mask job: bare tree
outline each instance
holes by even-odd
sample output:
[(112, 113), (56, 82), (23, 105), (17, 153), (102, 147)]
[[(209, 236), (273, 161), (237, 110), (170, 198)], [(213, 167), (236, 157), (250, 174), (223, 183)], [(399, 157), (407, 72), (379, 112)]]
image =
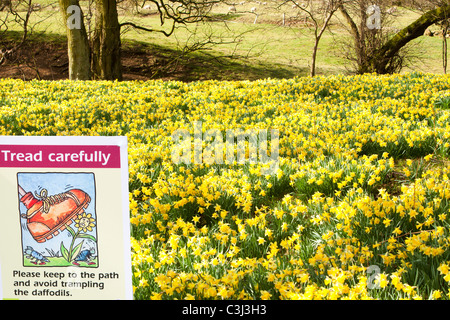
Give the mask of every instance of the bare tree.
[(15, 2), (7, 1), (4, 2), (4, 9), (8, 10), (9, 14), (13, 17), (15, 23), (20, 25), (21, 29), (23, 30), (21, 42), (17, 45), (19, 46), (23, 45), (27, 38), (29, 31), (29, 26), (30, 18), (32, 14), (35, 10), (35, 6), (33, 0), (20, 0)]
[[(208, 20), (211, 10), (215, 4), (218, 4), (225, 1), (215, 0), (143, 0), (140, 6), (144, 7), (146, 3), (151, 3), (156, 9), (159, 15), (160, 21), (161, 29), (156, 29), (150, 28), (128, 21), (120, 24), (121, 27), (128, 26), (144, 31), (155, 32), (159, 32), (168, 37), (172, 35), (178, 25), (186, 25), (200, 22)], [(165, 25), (170, 27), (163, 28)], [(136, 0), (137, 4), (140, 0)]]
[[(4, 12), (0, 21), (0, 29), (2, 33), (6, 32), (12, 24), (17, 26), (21, 29), (22, 33), (20, 41), (8, 46), (8, 48), (5, 47), (0, 50), (0, 64), (7, 60), (21, 60), (17, 55), (18, 50), (27, 42), (29, 36), (36, 26), (50, 17), (50, 13), (39, 14), (38, 11), (52, 5), (52, 3), (48, 2), (44, 5), (37, 3), (33, 0), (18, 0), (14, 1), (8, 0), (1, 0), (0, 5), (0, 11)], [(32, 14), (35, 18), (33, 22), (31, 22), (31, 18)]]
[[(428, 11), (430, 11), (440, 7), (444, 7), (449, 2), (445, 0), (410, 0), (405, 3), (411, 8), (409, 9), (415, 10), (423, 14), (424, 14)], [(441, 21), (436, 24), (441, 28), (442, 42), (442, 64), (444, 73), (447, 73), (448, 57), (448, 53), (447, 36), (450, 26), (450, 16), (445, 16)], [(444, 15), (446, 14), (444, 11)]]
[[(357, 73), (369, 73), (373, 72), (382, 74), (398, 72), (404, 65), (406, 56), (402, 51), (415, 39), (423, 35), (427, 28), (448, 18), (450, 13), (450, 1), (442, 1), (441, 6), (435, 5), (434, 8), (425, 12), (416, 20), (397, 32), (385, 33), (384, 35), (377, 30), (372, 30), (368, 31), (364, 23), (367, 23), (367, 9), (370, 4), (367, 0), (355, 0), (354, 5), (359, 12), (352, 16), (349, 5), (343, 6), (340, 9), (348, 24), (355, 43), (354, 47), (355, 49), (358, 68)], [(367, 35), (372, 35), (376, 41), (376, 45), (371, 46), (367, 46)], [(388, 11), (381, 9), (382, 17), (387, 17)], [(385, 5), (391, 2), (379, 0), (379, 5)], [(360, 25), (359, 27), (354, 17), (360, 17)], [(386, 19), (381, 19), (381, 27)]]
[(442, 52), (442, 56), (443, 70), (446, 75), (447, 71), (448, 59), (448, 54), (447, 37), (449, 29), (449, 19), (447, 18), (445, 19), (444, 19), (441, 25), (442, 27), (442, 35), (443, 39)]
[[(302, 13), (312, 26), (312, 29), (314, 33), (314, 44), (312, 49), (310, 71), (310, 76), (316, 76), (316, 63), (319, 43), (324, 33), (329, 26), (331, 20), (334, 15), (343, 4), (347, 2), (346, 0), (313, 0), (303, 1), (300, 3), (295, 0), (284, 0), (279, 7), (288, 5), (291, 11), (295, 9)], [(301, 15), (297, 15), (297, 20), (301, 20), (305, 19)]]
[[(222, 0), (135, 0), (133, 4), (135, 7), (139, 5), (143, 7), (145, 3), (151, 3), (156, 9), (159, 15), (161, 28), (157, 29), (129, 21), (119, 23), (117, 6), (118, 0), (94, 0), (94, 11), (93, 15), (95, 19), (92, 35), (91, 48), (91, 72), (94, 79), (122, 80), (121, 55), (121, 43), (120, 39), (121, 31), (124, 27), (133, 28), (145, 32), (160, 32), (169, 38), (179, 26), (184, 26), (208, 20), (211, 8)], [(89, 48), (82, 46), (84, 49), (74, 50), (71, 54), (81, 54), (80, 50), (87, 52)], [(82, 17), (81, 22), (81, 29), (86, 29), (84, 25), (84, 20)], [(64, 1), (79, 1), (77, 0), (59, 0), (60, 4)], [(65, 10), (61, 5), (61, 9), (64, 15)], [(74, 62), (77, 57), (73, 57)]]
[[(374, 72), (368, 64), (372, 57), (398, 30), (392, 26), (398, 15), (396, 8), (391, 6), (392, 1), (384, 0), (373, 1), (365, 0), (356, 0), (345, 4), (340, 7), (340, 12), (345, 21), (345, 24), (351, 36), (353, 44), (344, 41), (344, 57), (353, 63), (353, 68), (358, 74), (369, 72)], [(397, 72), (403, 68), (409, 59), (408, 52), (405, 47), (404, 50), (396, 52), (389, 60), (386, 65), (386, 72), (389, 73)]]

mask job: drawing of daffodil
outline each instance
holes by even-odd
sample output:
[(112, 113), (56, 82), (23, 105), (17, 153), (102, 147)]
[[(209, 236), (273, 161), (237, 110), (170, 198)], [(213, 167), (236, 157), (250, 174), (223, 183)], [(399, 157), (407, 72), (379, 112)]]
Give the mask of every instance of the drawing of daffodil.
[(65, 247), (63, 242), (61, 242), (61, 252), (64, 258), (69, 262), (74, 261), (76, 257), (80, 254), (83, 244), (83, 240), (77, 244), (75, 244), (77, 239), (89, 239), (95, 242), (97, 241), (93, 235), (86, 233), (93, 230), (96, 225), (95, 220), (90, 213), (83, 212), (79, 214), (75, 220), (75, 229), (66, 224), (66, 229), (71, 233), (72, 239), (69, 249)]

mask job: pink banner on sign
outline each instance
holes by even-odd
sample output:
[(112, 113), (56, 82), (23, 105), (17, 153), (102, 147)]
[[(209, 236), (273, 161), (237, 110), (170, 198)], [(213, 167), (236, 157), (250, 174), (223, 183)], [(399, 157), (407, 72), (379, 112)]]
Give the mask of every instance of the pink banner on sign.
[(0, 167), (15, 167), (56, 168), (120, 168), (120, 146), (99, 146), (87, 145), (83, 146), (73, 145), (0, 145)]

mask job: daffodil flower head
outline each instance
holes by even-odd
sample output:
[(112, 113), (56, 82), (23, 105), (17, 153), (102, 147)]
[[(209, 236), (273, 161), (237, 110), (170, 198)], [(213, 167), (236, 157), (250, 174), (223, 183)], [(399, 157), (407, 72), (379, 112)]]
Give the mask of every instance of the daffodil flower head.
[(82, 212), (84, 213), (78, 215), (77, 219), (75, 219), (75, 227), (77, 227), (79, 231), (85, 232), (92, 231), (95, 226), (95, 220), (92, 216), (91, 214), (86, 214), (86, 212)]

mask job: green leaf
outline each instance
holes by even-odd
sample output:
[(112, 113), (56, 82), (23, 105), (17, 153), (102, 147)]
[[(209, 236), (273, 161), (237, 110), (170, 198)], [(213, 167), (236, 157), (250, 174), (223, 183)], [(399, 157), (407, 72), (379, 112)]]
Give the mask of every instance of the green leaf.
[(82, 247), (83, 241), (81, 241), (72, 251), (70, 257), (70, 261), (74, 260), (74, 258), (76, 258), (80, 252)]
[(66, 261), (70, 262), (69, 257), (69, 253), (67, 249), (65, 247), (62, 241), (61, 243), (60, 250), (62, 254)]
[(77, 237), (80, 238), (86, 238), (92, 240), (92, 241), (97, 242), (96, 238), (94, 236), (87, 234), (80, 233)]

